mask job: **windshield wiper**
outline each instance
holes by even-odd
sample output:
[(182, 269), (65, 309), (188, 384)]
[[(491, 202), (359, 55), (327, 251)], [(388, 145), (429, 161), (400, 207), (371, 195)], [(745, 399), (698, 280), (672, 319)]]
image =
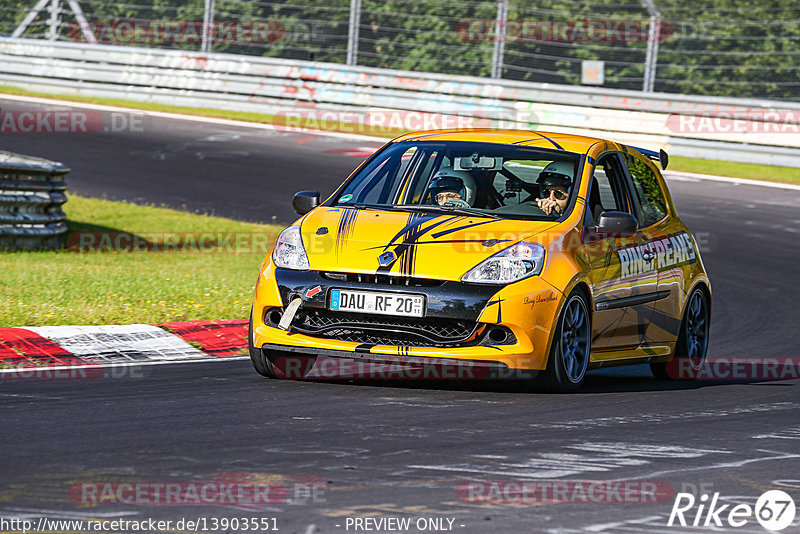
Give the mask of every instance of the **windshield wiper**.
[(461, 207), (451, 206), (427, 205), (404, 205), (402, 208), (413, 211), (432, 211), (465, 215), (490, 218), (495, 219), (502, 219), (502, 217), (498, 215), (477, 210), (477, 209)]
[(503, 219), (499, 215), (483, 212), (476, 209), (470, 208), (451, 206), (427, 205), (383, 205), (359, 203), (349, 205), (339, 204), (335, 207), (353, 208), (358, 209), (394, 211), (431, 211), (447, 213), (454, 213), (463, 215), (492, 218), (493, 219)]
[(403, 211), (402, 207), (390, 205), (384, 205), (372, 204), (359, 203), (355, 204), (338, 204), (334, 207), (345, 208), (364, 209), (368, 210), (387, 211)]

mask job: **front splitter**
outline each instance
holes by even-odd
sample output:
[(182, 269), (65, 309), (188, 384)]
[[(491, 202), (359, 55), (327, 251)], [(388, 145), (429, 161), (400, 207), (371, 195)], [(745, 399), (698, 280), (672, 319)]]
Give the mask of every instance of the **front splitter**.
[(285, 378), (348, 379), (406, 379), (411, 380), (430, 379), (530, 379), (537, 375), (539, 371), (509, 368), (504, 362), (494, 361), (403, 355), (404, 347), (398, 347), (397, 355), (370, 352), (371, 346), (357, 347), (355, 351), (348, 351), (332, 349), (299, 347), (268, 343), (261, 347), (275, 369), (277, 376)]

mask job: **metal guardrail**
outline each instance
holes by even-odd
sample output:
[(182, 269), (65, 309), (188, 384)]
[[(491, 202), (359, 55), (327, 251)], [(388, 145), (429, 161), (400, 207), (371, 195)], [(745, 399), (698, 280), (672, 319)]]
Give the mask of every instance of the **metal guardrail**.
[(67, 200), (64, 177), (70, 170), (62, 164), (39, 158), (0, 151), (0, 249), (24, 249), (59, 248), (62, 244), (67, 231), (66, 216), (62, 210), (62, 206)]
[[(38, 91), (120, 98), (195, 107), (275, 114), (293, 109), (342, 111), (363, 114), (375, 110), (399, 110), (438, 114), (471, 115), (502, 122), (503, 126), (581, 134), (615, 139), (624, 143), (665, 149), (672, 155), (800, 167), (800, 103), (649, 93), (574, 86), (562, 86), (425, 73), (239, 55), (41, 41), (29, 39), (0, 39), (0, 83)], [(747, 131), (720, 131), (722, 127), (682, 131), (680, 115), (707, 114), (711, 116), (728, 111), (747, 111), (757, 118), (737, 123)]]

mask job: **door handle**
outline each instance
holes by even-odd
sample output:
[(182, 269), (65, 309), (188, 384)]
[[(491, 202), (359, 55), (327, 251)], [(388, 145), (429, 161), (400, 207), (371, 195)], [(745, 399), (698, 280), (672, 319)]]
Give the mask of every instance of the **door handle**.
[(642, 254), (642, 259), (647, 262), (651, 262), (655, 257), (655, 254), (651, 252), (646, 252)]

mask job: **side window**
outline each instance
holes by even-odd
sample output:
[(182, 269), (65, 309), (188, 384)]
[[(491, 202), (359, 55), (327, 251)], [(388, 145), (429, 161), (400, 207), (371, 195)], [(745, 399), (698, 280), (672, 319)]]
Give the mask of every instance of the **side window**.
[(387, 177), (393, 167), (390, 156), (377, 164), (367, 176), (350, 195), (352, 200), (347, 201), (354, 203), (365, 202), (368, 196), (372, 202), (380, 193), (382, 184), (386, 183)]
[(434, 170), (437, 169), (437, 161), (439, 160), (440, 152), (433, 150), (423, 154), (411, 176), (410, 192), (405, 203), (415, 204), (419, 204), (422, 196), (435, 173)]
[(627, 204), (623, 191), (621, 175), (618, 160), (612, 156), (607, 156), (600, 159), (595, 166), (587, 204), (587, 211), (593, 223), (599, 222), (600, 214), (605, 211), (628, 211)]
[(648, 165), (636, 157), (629, 154), (625, 154), (625, 158), (641, 208), (641, 212), (639, 216), (640, 223), (640, 227), (647, 227), (661, 219), (667, 214), (667, 207), (665, 198), (660, 186), (656, 175)]

